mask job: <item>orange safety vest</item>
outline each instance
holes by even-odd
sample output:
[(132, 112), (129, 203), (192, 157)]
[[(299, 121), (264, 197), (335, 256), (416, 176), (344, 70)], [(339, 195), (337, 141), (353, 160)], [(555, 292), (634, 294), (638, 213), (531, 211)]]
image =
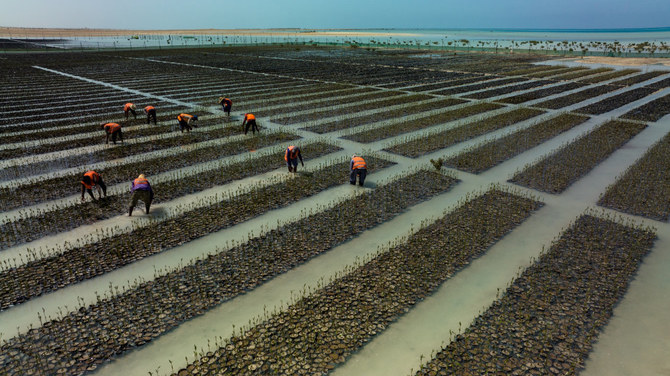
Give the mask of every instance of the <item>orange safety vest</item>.
[(232, 105), (232, 101), (230, 99), (226, 98), (225, 97), (222, 101), (222, 103), (230, 105)]
[(356, 157), (352, 158), (353, 163), (352, 170), (359, 169), (366, 169), (366, 163), (362, 157)]
[(149, 184), (148, 180), (145, 178), (146, 179), (139, 178), (135, 178), (133, 182), (133, 186), (139, 185), (142, 184)]
[(247, 113), (246, 115), (245, 113), (245, 116), (244, 120), (246, 121), (255, 120), (255, 116), (252, 114), (251, 113)]
[(126, 103), (124, 106), (124, 111), (127, 112), (130, 110), (133, 105), (133, 103)]
[(119, 124), (115, 123), (108, 123), (104, 125), (104, 128), (107, 133), (111, 134), (121, 130), (121, 126)]
[(85, 186), (86, 189), (91, 189), (98, 183), (100, 179), (100, 175), (96, 172), (91, 170), (85, 173), (84, 176), (88, 176), (91, 180), (91, 184), (89, 184), (85, 183), (82, 179), (81, 183)]
[(156, 109), (152, 106), (147, 106), (144, 108), (145, 112), (148, 112), (152, 110), (154, 110)]
[(285, 153), (285, 161), (288, 161), (289, 159), (293, 160), (293, 159), (297, 158), (299, 152), (299, 148), (298, 148), (295, 146), (292, 145), (288, 147)]
[(190, 120), (193, 116), (188, 114), (182, 113), (178, 115), (177, 119), (180, 121), (186, 121)]

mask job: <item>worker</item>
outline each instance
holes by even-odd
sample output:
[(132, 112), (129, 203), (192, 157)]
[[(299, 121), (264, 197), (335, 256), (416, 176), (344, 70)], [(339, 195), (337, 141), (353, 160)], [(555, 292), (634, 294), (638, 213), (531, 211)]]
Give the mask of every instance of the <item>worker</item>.
[(131, 217), (134, 208), (138, 202), (138, 200), (144, 201), (146, 214), (148, 214), (150, 209), (151, 203), (153, 199), (154, 195), (153, 191), (149, 183), (144, 174), (140, 174), (137, 178), (132, 181), (131, 186), (131, 190), (132, 194), (128, 212)]
[(92, 191), (95, 186), (99, 194), (99, 198), (102, 198), (102, 193), (106, 198), (106, 186), (100, 175), (96, 172), (91, 170), (86, 172), (83, 177), (81, 181), (81, 202), (85, 201), (84, 194), (86, 192), (88, 192), (94, 202), (96, 200)]
[(300, 148), (291, 144), (286, 150), (285, 154), (285, 158), (288, 167), (288, 171), (293, 173), (297, 172), (298, 158), (302, 166), (304, 167), (303, 159), (302, 158)]
[(359, 178), (359, 185), (363, 187), (367, 172), (365, 160), (361, 157), (353, 154), (351, 158), (350, 167), (351, 172), (350, 175), (350, 184), (355, 185), (357, 175)]
[[(244, 119), (242, 125), (244, 128), (244, 134), (246, 135), (248, 131), (249, 127), (251, 127), (252, 132), (254, 135), (256, 131), (259, 131), (258, 127), (256, 123), (256, 119), (254, 115), (250, 113), (245, 113), (244, 115)], [(246, 128), (245, 126), (246, 123)]]
[(154, 106), (149, 105), (145, 107), (144, 110), (147, 115), (147, 124), (150, 124), (152, 118), (153, 119), (154, 124), (157, 124), (156, 110)]
[(124, 110), (126, 122), (128, 120), (129, 116), (129, 112), (131, 112), (136, 120), (137, 115), (135, 109), (136, 111), (136, 106), (132, 103), (129, 102), (124, 105)]
[(192, 130), (191, 122), (193, 121), (197, 121), (199, 116), (195, 115), (191, 115), (183, 113), (180, 113), (177, 117), (182, 134), (185, 128), (189, 133), (191, 129)]
[(229, 116), (230, 116), (230, 114), (232, 106), (232, 102), (229, 98), (223, 97), (219, 97), (219, 104), (223, 105), (222, 106), (223, 111)]
[(106, 123), (102, 125), (102, 127), (106, 133), (106, 144), (108, 144), (110, 135), (111, 135), (113, 143), (116, 144), (116, 140), (118, 136), (121, 142), (123, 142), (122, 132), (121, 127), (121, 125), (117, 123)]

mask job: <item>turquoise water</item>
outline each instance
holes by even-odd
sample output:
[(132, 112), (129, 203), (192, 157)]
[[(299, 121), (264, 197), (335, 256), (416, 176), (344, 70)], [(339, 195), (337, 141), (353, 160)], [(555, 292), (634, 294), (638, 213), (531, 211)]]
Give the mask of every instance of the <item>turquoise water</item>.
[[(239, 35), (218, 34), (214, 35), (133, 35), (110, 37), (63, 37), (51, 40), (41, 40), (35, 42), (58, 48), (152, 48), (198, 46), (215, 46), (261, 44), (354, 44), (362, 46), (380, 46), (417, 47), (429, 49), (499, 49), (547, 51), (568, 51), (590, 53), (612, 53), (624, 56), (653, 53), (658, 56), (667, 56), (670, 52), (670, 27), (665, 28), (621, 29), (594, 29), (590, 30), (574, 29), (557, 30), (553, 29), (351, 29), (323, 30), (317, 29), (263, 30), (259, 32)], [(317, 35), (321, 32), (337, 32), (337, 35)], [(360, 36), (359, 33), (386, 34)], [(650, 43), (640, 50), (639, 43)]]

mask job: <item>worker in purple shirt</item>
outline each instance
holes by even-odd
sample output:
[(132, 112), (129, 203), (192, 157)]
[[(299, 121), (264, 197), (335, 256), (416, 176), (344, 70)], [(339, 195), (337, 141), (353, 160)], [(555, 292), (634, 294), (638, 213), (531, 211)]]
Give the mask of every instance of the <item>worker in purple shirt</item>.
[(129, 209), (129, 216), (131, 216), (134, 208), (138, 202), (138, 200), (142, 200), (145, 204), (146, 213), (149, 213), (150, 206), (154, 196), (153, 191), (149, 183), (144, 174), (140, 174), (131, 184), (131, 189), (132, 195), (130, 204)]

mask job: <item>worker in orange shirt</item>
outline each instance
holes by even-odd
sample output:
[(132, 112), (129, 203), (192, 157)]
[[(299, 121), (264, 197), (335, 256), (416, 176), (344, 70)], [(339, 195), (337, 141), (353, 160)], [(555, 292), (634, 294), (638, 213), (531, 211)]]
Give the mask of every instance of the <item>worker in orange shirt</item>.
[(149, 105), (145, 107), (144, 110), (147, 115), (147, 124), (150, 124), (151, 120), (153, 119), (154, 124), (157, 124), (156, 110), (154, 106)]
[(223, 111), (229, 116), (230, 116), (230, 114), (232, 106), (232, 101), (228, 98), (224, 97), (220, 97), (219, 100), (219, 104), (223, 105), (222, 106)]
[(116, 140), (118, 136), (121, 142), (123, 142), (121, 127), (122, 126), (117, 123), (107, 123), (102, 125), (102, 127), (104, 130), (106, 134), (106, 144), (108, 144), (110, 136), (111, 135), (113, 143), (116, 144)]
[(193, 115), (182, 113), (180, 113), (177, 117), (179, 124), (182, 134), (185, 128), (189, 133), (192, 128), (191, 123), (198, 120), (198, 116), (197, 115)]
[(124, 105), (124, 112), (126, 121), (128, 120), (129, 116), (129, 112), (131, 112), (136, 120), (137, 114), (135, 110), (136, 110), (136, 106), (132, 103), (129, 102)]
[(350, 167), (351, 172), (350, 175), (350, 184), (355, 185), (356, 183), (356, 178), (358, 175), (359, 181), (359, 185), (363, 187), (367, 172), (366, 164), (365, 160), (361, 157), (353, 154), (351, 158)]
[(285, 155), (285, 160), (287, 163), (288, 171), (293, 173), (297, 172), (298, 158), (302, 166), (304, 167), (303, 159), (302, 158), (300, 148), (291, 144), (286, 150)]
[(96, 172), (91, 170), (86, 172), (80, 182), (81, 184), (81, 202), (85, 201), (84, 195), (87, 191), (91, 197), (94, 201), (96, 200), (92, 191), (95, 186), (99, 194), (99, 198), (102, 198), (102, 193), (100, 193), (101, 189), (104, 194), (106, 198), (106, 186), (100, 175)]
[[(256, 119), (254, 115), (250, 113), (245, 113), (244, 118), (242, 125), (244, 128), (244, 134), (246, 135), (249, 129), (250, 126), (251, 128), (252, 132), (254, 135), (256, 131), (259, 131), (258, 127), (256, 123)], [(245, 126), (246, 123), (246, 128)]]
[(142, 200), (145, 205), (145, 213), (148, 214), (154, 197), (153, 191), (149, 183), (144, 174), (140, 174), (138, 177), (131, 182), (131, 193), (132, 191), (131, 201), (129, 205), (129, 216), (132, 216), (133, 209), (138, 204), (138, 200)]

